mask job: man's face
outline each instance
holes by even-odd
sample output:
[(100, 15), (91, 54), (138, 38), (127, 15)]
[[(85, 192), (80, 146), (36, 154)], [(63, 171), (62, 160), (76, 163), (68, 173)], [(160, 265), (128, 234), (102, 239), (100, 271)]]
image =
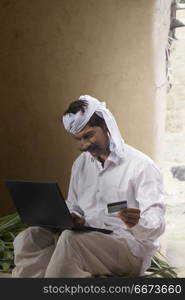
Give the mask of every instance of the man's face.
[(109, 150), (109, 138), (107, 132), (107, 130), (98, 126), (92, 127), (87, 125), (82, 131), (76, 134), (74, 134), (75, 139), (79, 141), (80, 147), (80, 151), (89, 151), (93, 156), (98, 157), (98, 156), (106, 154)]

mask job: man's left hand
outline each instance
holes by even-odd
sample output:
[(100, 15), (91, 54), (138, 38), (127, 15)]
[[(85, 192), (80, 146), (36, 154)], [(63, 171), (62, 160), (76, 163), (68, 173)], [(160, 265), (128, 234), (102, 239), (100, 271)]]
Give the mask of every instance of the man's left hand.
[(86, 224), (85, 223), (85, 218), (84, 217), (80, 217), (74, 213), (72, 211), (71, 215), (75, 223), (82, 225)]
[(140, 210), (135, 208), (124, 208), (118, 213), (118, 217), (120, 217), (125, 224), (130, 228), (134, 226), (139, 222), (140, 216)]

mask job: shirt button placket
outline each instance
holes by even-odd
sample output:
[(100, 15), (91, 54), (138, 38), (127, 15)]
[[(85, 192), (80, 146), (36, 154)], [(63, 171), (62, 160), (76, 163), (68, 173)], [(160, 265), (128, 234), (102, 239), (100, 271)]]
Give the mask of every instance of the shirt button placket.
[(101, 206), (101, 201), (100, 186), (102, 174), (101, 172), (98, 173), (98, 177), (97, 192), (97, 205), (99, 209)]

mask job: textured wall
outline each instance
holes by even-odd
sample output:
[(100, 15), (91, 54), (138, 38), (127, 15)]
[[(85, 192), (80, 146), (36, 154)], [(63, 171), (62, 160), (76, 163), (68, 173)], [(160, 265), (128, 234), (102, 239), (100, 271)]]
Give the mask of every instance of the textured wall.
[(153, 51), (154, 81), (155, 92), (153, 116), (154, 116), (153, 130), (154, 140), (154, 146), (153, 150), (155, 159), (160, 163), (163, 158), (164, 136), (165, 132), (166, 110), (166, 94), (168, 85), (166, 73), (166, 50), (168, 43), (168, 36), (170, 24), (170, 15), (171, 11), (170, 9), (172, 0), (158, 0), (154, 3), (153, 26), (152, 35), (153, 47)]
[[(90, 94), (107, 102), (108, 106), (114, 114), (125, 140), (155, 158), (156, 150), (155, 144), (160, 134), (160, 124), (157, 124), (158, 104), (155, 80), (156, 80), (155, 67), (158, 62), (153, 37), (154, 23), (156, 12), (154, 5), (155, 0), (137, 0), (133, 1), (125, 0), (33, 0), (1, 0), (0, 5), (0, 95), (1, 102), (0, 117), (0, 127), (1, 141), (0, 156), (1, 160), (0, 179), (17, 179), (58, 181), (66, 197), (71, 164), (78, 153), (76, 144), (64, 131), (60, 123), (60, 116), (68, 104), (82, 94)], [(0, 215), (13, 209), (4, 186), (0, 182)], [(161, 44), (160, 51), (165, 52)], [(165, 58), (160, 56), (161, 60)]]

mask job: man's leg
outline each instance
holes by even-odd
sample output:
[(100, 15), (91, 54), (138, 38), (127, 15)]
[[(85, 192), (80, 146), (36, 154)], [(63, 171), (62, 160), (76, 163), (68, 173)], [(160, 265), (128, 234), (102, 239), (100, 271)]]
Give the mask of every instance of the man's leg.
[(77, 232), (69, 230), (65, 230), (59, 237), (55, 250), (51, 258), (44, 277), (91, 277), (94, 275), (117, 275), (126, 274), (131, 276), (138, 275), (139, 273), (142, 261), (138, 258), (132, 255), (124, 239), (116, 239), (108, 235), (97, 232)]
[(15, 265), (16, 266), (13, 270), (12, 277), (44, 277), (46, 269), (54, 250), (55, 246), (55, 234), (52, 232), (41, 227), (30, 227), (17, 235), (14, 241)]

